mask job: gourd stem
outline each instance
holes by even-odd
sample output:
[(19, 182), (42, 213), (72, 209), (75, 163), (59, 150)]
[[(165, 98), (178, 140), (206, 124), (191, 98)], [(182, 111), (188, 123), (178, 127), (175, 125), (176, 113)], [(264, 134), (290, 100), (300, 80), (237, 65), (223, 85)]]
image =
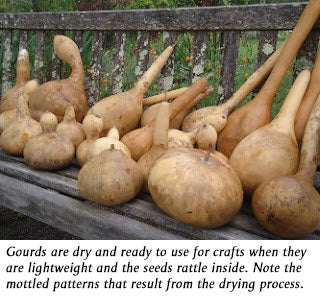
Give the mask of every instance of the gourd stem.
[(320, 95), (319, 95), (310, 115), (306, 126), (301, 149), (300, 162), (297, 174), (309, 180), (311, 184), (313, 184), (316, 172), (317, 164), (318, 159), (317, 159), (319, 147), (320, 133)]

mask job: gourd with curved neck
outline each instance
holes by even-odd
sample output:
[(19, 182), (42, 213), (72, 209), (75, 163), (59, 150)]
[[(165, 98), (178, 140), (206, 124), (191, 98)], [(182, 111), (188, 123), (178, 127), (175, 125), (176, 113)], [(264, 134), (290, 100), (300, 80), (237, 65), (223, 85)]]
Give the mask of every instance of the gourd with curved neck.
[(87, 96), (84, 87), (84, 78), (83, 67), (79, 50), (74, 41), (67, 37), (62, 35), (56, 35), (54, 39), (54, 48), (56, 53), (59, 58), (70, 65), (72, 69), (71, 75), (65, 79), (46, 82), (33, 92), (29, 104), (32, 117), (38, 120), (45, 111), (49, 111), (56, 115), (59, 122), (62, 121), (67, 105), (72, 104), (74, 108), (77, 121), (81, 122), (85, 115), (88, 109)]

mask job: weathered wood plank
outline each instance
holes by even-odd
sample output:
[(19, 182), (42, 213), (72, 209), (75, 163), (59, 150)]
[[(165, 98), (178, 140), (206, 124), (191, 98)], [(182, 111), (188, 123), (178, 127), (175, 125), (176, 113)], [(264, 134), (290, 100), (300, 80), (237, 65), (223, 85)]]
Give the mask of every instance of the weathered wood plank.
[(79, 49), (79, 50), (81, 54), (83, 49), (82, 45), (83, 31), (81, 31), (77, 30), (73, 32), (74, 36), (73, 34), (73, 39), (77, 45)]
[(138, 32), (137, 41), (137, 63), (135, 69), (135, 73), (136, 81), (138, 81), (147, 69), (148, 65), (149, 58), (150, 38), (150, 32), (146, 31), (140, 31)]
[(312, 70), (313, 66), (317, 53), (318, 46), (319, 40), (319, 31), (311, 31), (307, 38), (302, 45), (297, 55), (296, 60), (293, 67), (294, 75), (295, 78), (302, 70), (307, 69)]
[(103, 210), (87, 202), (76, 200), (52, 191), (48, 191), (34, 185), (5, 176), (1, 176), (0, 183), (0, 204), (6, 207), (22, 213), (57, 228), (85, 239), (186, 239), (185, 237), (169, 232), (123, 216), (107, 210)]
[(111, 90), (112, 94), (117, 94), (122, 92), (123, 90), (124, 65), (124, 60), (126, 41), (126, 32), (116, 32), (115, 35), (115, 45), (113, 53), (113, 58), (112, 77)]
[(44, 73), (44, 59), (45, 33), (44, 31), (37, 31), (36, 34), (36, 43), (35, 52), (34, 71), (34, 78), (38, 80), (40, 84), (42, 84), (44, 80), (43, 81)]
[[(130, 10), (101, 11), (95, 12), (89, 11), (85, 12), (81, 11), (71, 12), (12, 13), (0, 14), (0, 28), (29, 29), (49, 29), (54, 30), (58, 29), (69, 30), (132, 30), (136, 31), (143, 30), (162, 30), (166, 31), (175, 30), (187, 31), (194, 30), (253, 30), (289, 30), (293, 28), (302, 12), (305, 7), (306, 3), (287, 3), (285, 4), (272, 4), (241, 6), (200, 7), (190, 8), (164, 9)], [(316, 25), (316, 29), (320, 29), (319, 21)]]
[(103, 32), (95, 31), (93, 32), (92, 33), (92, 50), (90, 70), (90, 88), (88, 94), (88, 104), (90, 107), (99, 101), (100, 97), (99, 96), (100, 92), (101, 74), (101, 61), (103, 53), (103, 46), (102, 48), (103, 40)]
[(26, 30), (22, 30), (20, 31), (19, 44), (19, 51), (23, 49), (27, 49), (28, 51), (28, 31)]
[[(53, 52), (51, 64), (51, 80), (59, 80), (61, 75), (61, 61), (54, 52)], [(55, 30), (54, 33), (54, 35), (59, 35), (63, 33), (63, 32), (59, 30)]]
[(220, 85), (218, 91), (218, 103), (222, 103), (226, 100), (231, 97), (234, 91), (234, 80), (236, 71), (238, 54), (240, 38), (240, 31), (224, 31), (222, 36), (223, 40), (222, 55), (221, 71), (220, 80)]
[(1, 91), (1, 96), (5, 94), (12, 86), (11, 76), (12, 70), (11, 71), (12, 53), (11, 45), (12, 41), (12, 30), (4, 30), (3, 33), (3, 48), (4, 50), (2, 68), (2, 77), (0, 89)]
[[(163, 92), (170, 90), (173, 88), (173, 81), (175, 54), (175, 48), (161, 72), (159, 82), (160, 90)], [(168, 32), (164, 32), (163, 35), (164, 44), (163, 45), (163, 49), (164, 49), (170, 45), (172, 45), (177, 41), (178, 33), (177, 31), (172, 31)]]
[(191, 58), (190, 79), (190, 84), (194, 82), (204, 75), (205, 52), (207, 47), (208, 33), (199, 31), (200, 32), (194, 32), (193, 35), (193, 41)]

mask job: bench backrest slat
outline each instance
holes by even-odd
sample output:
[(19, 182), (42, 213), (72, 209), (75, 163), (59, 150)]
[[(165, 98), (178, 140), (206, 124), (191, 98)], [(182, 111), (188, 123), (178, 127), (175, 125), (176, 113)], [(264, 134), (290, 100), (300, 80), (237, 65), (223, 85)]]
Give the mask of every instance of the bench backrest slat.
[(2, 78), (1, 95), (5, 94), (8, 89), (12, 86), (11, 74), (12, 72), (11, 68), (12, 56), (11, 46), (12, 40), (12, 35), (13, 31), (7, 29), (3, 31), (3, 40), (2, 44), (3, 52), (2, 73)]
[(45, 36), (45, 31), (36, 30), (36, 43), (35, 52), (34, 71), (34, 78), (37, 79), (40, 84), (41, 84), (47, 79), (44, 79), (44, 56)]
[(28, 46), (28, 31), (26, 30), (20, 30), (19, 43), (19, 52), (22, 49), (26, 49)]
[(150, 40), (150, 32), (148, 31), (138, 31), (136, 51), (137, 61), (135, 69), (135, 75), (136, 81), (139, 80), (148, 67), (149, 58)]

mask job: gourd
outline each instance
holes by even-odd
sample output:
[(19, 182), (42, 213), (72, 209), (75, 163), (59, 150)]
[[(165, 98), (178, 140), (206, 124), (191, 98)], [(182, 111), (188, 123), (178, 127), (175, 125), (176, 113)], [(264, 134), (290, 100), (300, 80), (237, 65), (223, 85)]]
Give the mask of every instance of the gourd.
[(182, 131), (189, 132), (199, 127), (204, 123), (209, 124), (215, 127), (218, 133), (224, 128), (227, 122), (228, 116), (233, 112), (237, 105), (243, 101), (247, 97), (249, 93), (255, 89), (258, 85), (267, 75), (272, 69), (282, 50), (282, 45), (269, 57), (267, 61), (256, 70), (236, 92), (232, 96), (232, 97), (222, 104), (217, 106), (210, 106), (198, 109), (186, 116), (182, 124)]
[(122, 93), (113, 95), (103, 99), (96, 103), (91, 109), (96, 114), (102, 118), (104, 124), (101, 136), (107, 135), (108, 130), (115, 126), (118, 129), (120, 137), (137, 128), (143, 111), (143, 97), (146, 91), (156, 76), (161, 70), (173, 51), (175, 45), (171, 46), (168, 46), (144, 74), (132, 89)]
[(252, 132), (265, 125), (271, 121), (271, 110), (273, 99), (286, 73), (303, 42), (306, 38), (320, 14), (320, 1), (316, 0), (311, 0), (306, 7), (292, 32), (287, 39), (269, 77), (255, 98), (231, 114), (223, 131), (219, 134), (217, 143), (219, 152), (220, 151), (230, 158), (230, 156), (233, 150), (240, 141)]
[(243, 201), (243, 194), (240, 181), (233, 169), (219, 160), (208, 152), (196, 149), (179, 148), (170, 150), (157, 160), (149, 172), (148, 187), (153, 200), (164, 212), (178, 221), (198, 227), (211, 228), (219, 227), (229, 222), (239, 211)]
[(28, 82), (24, 88), (23, 94), (21, 94), (17, 103), (16, 116), (14, 122), (7, 128), (3, 132), (0, 137), (0, 146), (8, 153), (12, 155), (23, 155), (23, 151), (28, 140), (42, 133), (42, 129), (39, 123), (31, 118), (28, 107), (28, 99), (32, 91), (38, 86), (37, 82), (33, 80)]
[(30, 79), (29, 56), (28, 52), (25, 48), (19, 51), (17, 60), (16, 71), (16, 82), (15, 86), (6, 92), (1, 99), (0, 104), (0, 113), (7, 111), (16, 109), (17, 103), (18, 100), (23, 93), (24, 88), (26, 84)]
[(53, 170), (60, 169), (68, 165), (72, 160), (74, 156), (75, 152), (75, 148), (72, 142), (65, 136), (56, 132), (56, 128), (58, 123), (56, 116), (52, 112), (47, 112), (42, 115), (40, 119), (40, 123), (42, 127), (43, 133), (29, 140), (26, 145), (23, 153), (25, 162), (29, 165), (35, 168), (49, 170)]
[(310, 82), (301, 103), (298, 110), (295, 121), (295, 132), (297, 140), (299, 147), (301, 147), (303, 137), (305, 128), (307, 122), (313, 106), (320, 92), (320, 51), (319, 49), (313, 68), (311, 76)]
[(76, 148), (85, 140), (85, 134), (82, 127), (82, 124), (78, 123), (75, 118), (75, 114), (73, 106), (69, 104), (66, 109), (64, 116), (63, 121), (57, 125), (57, 127), (56, 131), (59, 133), (64, 135), (69, 138)]
[(177, 129), (170, 129), (168, 132), (168, 146), (170, 149), (174, 148), (178, 148), (182, 147), (187, 148), (192, 148), (194, 147), (196, 143), (195, 136), (196, 136), (197, 130), (192, 131), (188, 133)]
[[(154, 121), (145, 126), (132, 131), (127, 134), (121, 138), (121, 142), (127, 146), (131, 153), (132, 159), (137, 160), (151, 148), (153, 142), (154, 126)], [(190, 86), (188, 90), (174, 100), (170, 106), (170, 115), (169, 119), (171, 120), (188, 104), (201, 93), (205, 91), (208, 79), (212, 76), (210, 75), (205, 78), (201, 78), (197, 80), (194, 84)]]
[[(170, 122), (170, 129), (180, 129), (181, 125), (183, 121), (186, 116), (194, 106), (195, 106), (210, 94), (211, 94), (214, 89), (213, 87), (209, 87), (205, 92), (200, 94), (190, 103), (183, 108)], [(151, 122), (156, 118), (158, 111), (160, 107), (160, 103), (151, 106), (145, 111), (143, 113), (141, 119), (141, 127), (145, 126)]]
[(25, 48), (19, 51), (17, 60), (16, 71), (16, 84), (14, 87), (7, 91), (5, 95), (1, 98), (0, 105), (0, 134), (8, 127), (13, 123), (16, 117), (16, 112), (17, 102), (22, 94), (26, 84), (30, 80), (29, 57), (28, 52)]
[(120, 141), (119, 140), (119, 134), (118, 130), (114, 127), (109, 130), (109, 131), (106, 137), (103, 137), (96, 140), (94, 142), (90, 147), (88, 151), (88, 154), (87, 159), (89, 160), (96, 155), (97, 155), (103, 151), (111, 148), (112, 145), (115, 149), (121, 150), (124, 153), (129, 157), (131, 158), (131, 155), (129, 149)]
[(89, 200), (96, 203), (108, 206), (123, 204), (127, 202), (136, 196), (140, 190), (143, 182), (143, 176), (139, 165), (125, 154), (125, 153), (112, 147), (95, 156), (84, 164), (79, 173), (78, 178), (78, 185), (81, 193)]
[(230, 158), (230, 163), (239, 176), (245, 192), (252, 195), (256, 188), (262, 183), (278, 176), (291, 174), (295, 173), (298, 167), (299, 156), (299, 152), (294, 130), (294, 121), (297, 111), (310, 79), (310, 73), (307, 69), (300, 73), (289, 92), (278, 114), (272, 122), (251, 133), (240, 142), (234, 150)]
[(169, 103), (164, 102), (160, 104), (160, 108), (155, 121), (154, 136), (153, 144), (150, 150), (145, 153), (138, 161), (138, 163), (142, 171), (143, 177), (143, 185), (142, 189), (146, 192), (149, 192), (148, 187), (148, 178), (149, 172), (152, 167), (157, 159), (161, 157), (163, 154), (167, 152), (168, 148), (168, 141), (169, 119)]
[(43, 84), (33, 92), (30, 98), (29, 105), (32, 117), (38, 121), (44, 112), (49, 111), (55, 114), (59, 122), (61, 122), (67, 107), (70, 103), (73, 105), (75, 112), (75, 117), (78, 122), (82, 121), (88, 109), (87, 96), (84, 87), (84, 71), (79, 49), (74, 41), (67, 37), (62, 35), (56, 35), (54, 38), (54, 49), (58, 57), (63, 61), (69, 64), (72, 68), (72, 72), (68, 78), (60, 80), (49, 81)]
[(86, 138), (78, 147), (76, 151), (76, 157), (79, 165), (82, 166), (87, 162), (87, 155), (89, 150), (91, 146), (99, 137), (100, 132), (101, 132), (103, 127), (103, 123), (102, 119), (98, 116), (92, 113), (87, 115), (84, 119), (82, 124), (83, 128)]
[(189, 88), (188, 87), (185, 87), (181, 88), (169, 91), (159, 94), (145, 98), (143, 98), (143, 106), (154, 105), (168, 100), (177, 98), (180, 95), (185, 91)]
[(299, 168), (295, 175), (286, 175), (274, 178), (260, 185), (255, 192), (252, 199), (252, 207), (255, 215), (259, 222), (269, 231), (281, 237), (289, 239), (297, 238), (313, 232), (320, 223), (320, 197), (313, 185), (316, 171), (320, 134), (320, 97), (319, 95), (313, 108), (305, 129), (301, 151)]

